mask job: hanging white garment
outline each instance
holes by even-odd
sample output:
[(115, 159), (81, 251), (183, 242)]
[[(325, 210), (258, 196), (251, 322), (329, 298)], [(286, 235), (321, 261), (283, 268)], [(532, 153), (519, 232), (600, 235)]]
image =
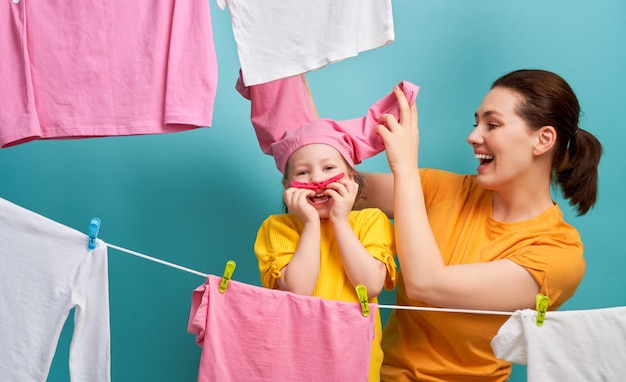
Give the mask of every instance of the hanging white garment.
[(600, 309), (563, 311), (550, 311), (546, 313), (545, 320), (541, 327), (536, 325), (537, 311), (529, 309), (518, 311), (505, 322), (493, 339), (491, 345), (496, 357), (519, 364), (527, 364), (527, 381), (532, 382), (563, 382), (615, 381), (622, 380), (626, 374), (626, 306)]
[(355, 56), (361, 52), (380, 47), (394, 40), (394, 32), (391, 0), (315, 0), (216, 0), (221, 9), (229, 8), (233, 32), (237, 48), (244, 84), (250, 86), (292, 76), (323, 67), (331, 63)]
[(95, 250), (88, 251), (88, 236), (0, 198), (0, 381), (46, 381), (60, 334), (71, 309), (74, 308), (74, 328), (69, 357), (71, 382), (110, 382), (110, 334), (107, 255), (107, 248), (104, 242), (97, 240)]

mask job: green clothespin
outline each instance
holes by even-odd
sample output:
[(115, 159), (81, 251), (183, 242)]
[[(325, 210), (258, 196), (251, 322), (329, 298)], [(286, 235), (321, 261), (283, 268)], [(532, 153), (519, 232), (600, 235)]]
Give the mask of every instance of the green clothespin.
[(236, 267), (236, 265), (235, 261), (231, 260), (229, 260), (226, 264), (223, 276), (219, 285), (219, 290), (221, 293), (225, 292), (228, 286), (228, 284), (233, 274)]
[(367, 293), (367, 289), (364, 285), (360, 284), (358, 284), (355, 288), (358, 296), (361, 307), (362, 315), (366, 317), (369, 316), (370, 312)]
[(537, 313), (536, 324), (539, 327), (543, 325), (545, 319), (545, 315), (547, 311), (548, 307), (550, 303), (550, 299), (546, 296), (540, 293), (536, 295), (536, 309)]

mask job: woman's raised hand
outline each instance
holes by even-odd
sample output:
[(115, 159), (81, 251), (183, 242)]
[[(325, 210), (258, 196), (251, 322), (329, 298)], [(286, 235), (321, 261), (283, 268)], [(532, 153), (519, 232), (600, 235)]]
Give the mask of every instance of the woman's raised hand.
[(406, 171), (412, 171), (418, 168), (418, 146), (419, 142), (418, 119), (417, 107), (415, 103), (410, 106), (402, 90), (396, 85), (393, 90), (396, 96), (400, 112), (398, 121), (392, 114), (383, 114), (380, 119), (376, 130), (383, 140), (387, 157), (391, 171), (395, 174)]

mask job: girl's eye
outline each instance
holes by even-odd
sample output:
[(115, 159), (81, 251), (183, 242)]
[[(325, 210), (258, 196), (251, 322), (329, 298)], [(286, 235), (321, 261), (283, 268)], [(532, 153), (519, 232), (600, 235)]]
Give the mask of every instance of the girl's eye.
[(297, 176), (302, 175), (306, 175), (307, 173), (307, 171), (303, 170), (301, 171), (297, 171), (296, 174)]

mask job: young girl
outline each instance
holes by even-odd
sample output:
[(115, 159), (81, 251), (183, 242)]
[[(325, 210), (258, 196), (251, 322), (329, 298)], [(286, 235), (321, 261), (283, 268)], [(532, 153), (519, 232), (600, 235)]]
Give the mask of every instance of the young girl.
[[(402, 272), (397, 293), (397, 305), (407, 305), (482, 310), (509, 311), (535, 307), (535, 296), (540, 292), (550, 298), (550, 310), (556, 309), (573, 295), (585, 272), (582, 241), (576, 229), (564, 221), (561, 209), (552, 199), (551, 186), (552, 181), (582, 216), (596, 202), (598, 169), (602, 148), (598, 139), (578, 126), (580, 108), (576, 96), (565, 80), (553, 73), (541, 70), (519, 70), (507, 74), (496, 80), (475, 113), (475, 125), (467, 139), (478, 165), (476, 175), (454, 174), (446, 171), (418, 168), (418, 122), (416, 105), (405, 98), (399, 90), (395, 90), (401, 110), (400, 121), (394, 116), (384, 116), (378, 129), (384, 141), (391, 174), (366, 174), (368, 205), (379, 207), (394, 218), (399, 261)], [(395, 310), (388, 320), (383, 337), (384, 360), (382, 381), (506, 381), (511, 371), (511, 363), (495, 358), (490, 342), (507, 317), (494, 315)]]
[[(374, 208), (353, 210), (358, 205), (361, 189), (360, 176), (353, 167), (364, 158), (380, 152), (383, 147), (374, 130), (381, 113), (398, 113), (395, 98), (392, 93), (376, 103), (365, 118), (339, 122), (326, 119), (314, 119), (315, 112), (304, 78), (297, 76), (249, 88), (243, 93), (252, 100), (252, 121), (264, 152), (273, 155), (278, 169), (283, 173), (284, 201), (289, 213), (273, 215), (267, 218), (259, 229), (254, 249), (258, 262), (263, 286), (339, 301), (358, 302), (355, 286), (360, 283), (366, 286), (370, 303), (375, 303), (382, 288), (394, 289), (396, 277), (395, 250), (392, 224), (382, 211)], [(369, 381), (379, 381), (383, 356), (380, 344), (382, 333), (380, 314), (376, 310), (376, 334), (372, 346)], [(415, 99), (417, 87), (408, 83), (402, 83), (403, 89), (409, 99)]]

